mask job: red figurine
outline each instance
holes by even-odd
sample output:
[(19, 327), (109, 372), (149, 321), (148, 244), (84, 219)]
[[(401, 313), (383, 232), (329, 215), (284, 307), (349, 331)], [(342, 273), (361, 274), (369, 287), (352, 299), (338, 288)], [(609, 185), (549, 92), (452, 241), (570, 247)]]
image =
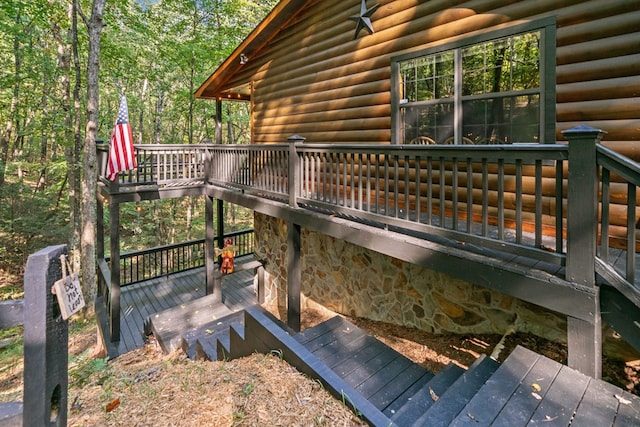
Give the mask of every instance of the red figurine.
[(234, 269), (234, 265), (233, 260), (237, 249), (235, 245), (233, 245), (233, 240), (230, 238), (226, 238), (224, 242), (224, 246), (222, 249), (216, 248), (215, 250), (216, 256), (222, 256), (222, 261), (220, 267), (220, 272), (223, 274), (229, 274), (233, 273)]

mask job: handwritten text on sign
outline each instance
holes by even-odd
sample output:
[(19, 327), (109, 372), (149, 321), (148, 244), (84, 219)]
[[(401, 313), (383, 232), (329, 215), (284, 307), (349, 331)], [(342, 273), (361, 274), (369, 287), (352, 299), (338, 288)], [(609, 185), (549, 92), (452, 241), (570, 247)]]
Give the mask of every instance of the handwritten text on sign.
[(65, 321), (67, 319), (72, 315), (81, 310), (85, 306), (85, 302), (83, 296), (80, 286), (78, 275), (74, 273), (54, 283), (53, 292), (57, 297), (61, 311), (62, 316)]

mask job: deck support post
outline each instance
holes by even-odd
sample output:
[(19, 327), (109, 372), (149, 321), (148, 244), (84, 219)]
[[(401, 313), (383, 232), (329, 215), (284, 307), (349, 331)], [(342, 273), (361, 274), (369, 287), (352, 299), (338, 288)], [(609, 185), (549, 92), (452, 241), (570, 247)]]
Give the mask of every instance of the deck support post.
[(110, 267), (111, 271), (109, 289), (110, 300), (108, 305), (108, 309), (110, 333), (110, 341), (115, 342), (120, 341), (120, 298), (121, 294), (120, 285), (120, 226), (119, 203), (112, 198), (109, 205), (110, 219)]
[[(301, 252), (301, 227), (290, 220), (287, 225), (287, 325), (295, 331), (300, 331), (301, 323), (301, 285), (302, 281)], [(298, 189), (300, 184), (300, 163), (297, 153), (296, 146), (302, 144), (306, 138), (297, 135), (293, 135), (288, 138), (289, 146), (288, 182), (289, 200), (289, 205), (293, 208), (297, 208)]]
[(96, 211), (96, 228), (97, 232), (96, 239), (97, 237), (96, 246), (96, 257), (98, 261), (104, 259), (105, 252), (104, 231), (105, 233), (104, 222), (104, 197), (98, 192), (97, 196)]
[(261, 305), (265, 303), (265, 272), (264, 265), (260, 265), (256, 270), (255, 276), (257, 292), (257, 302)]
[(222, 298), (221, 283), (216, 280), (215, 263), (215, 254), (214, 250), (215, 240), (213, 213), (213, 197), (207, 196), (205, 198), (205, 220), (206, 224), (205, 237), (205, 259), (206, 281), (206, 295), (218, 295), (219, 301), (217, 302), (221, 302)]
[[(601, 130), (585, 126), (580, 126), (561, 132), (568, 141), (569, 151), (569, 162), (567, 200), (567, 237), (566, 280), (585, 286), (596, 288), (595, 269), (598, 217), (598, 177), (596, 145), (605, 133)], [(600, 378), (602, 369), (602, 331), (599, 292), (596, 292), (591, 309), (592, 315), (591, 321), (581, 320), (569, 317), (567, 325), (568, 331), (568, 365), (594, 378)]]
[(301, 321), (301, 283), (302, 279), (301, 256), (301, 226), (290, 221), (287, 223), (287, 325), (295, 331), (300, 331)]

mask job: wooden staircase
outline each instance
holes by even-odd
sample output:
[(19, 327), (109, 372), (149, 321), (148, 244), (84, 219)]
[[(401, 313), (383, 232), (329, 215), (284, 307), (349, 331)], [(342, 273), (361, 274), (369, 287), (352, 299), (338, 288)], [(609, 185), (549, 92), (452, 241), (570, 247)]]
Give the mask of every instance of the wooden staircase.
[(321, 381), (326, 389), (349, 406), (371, 425), (378, 426), (557, 426), (621, 426), (640, 425), (640, 398), (603, 381), (593, 379), (543, 356), (518, 346), (501, 365), (484, 355), (467, 370), (451, 363), (435, 376), (341, 317), (337, 316), (303, 332), (296, 333), (259, 306), (251, 306), (241, 312), (231, 313), (180, 334), (182, 348), (192, 357), (209, 360), (230, 359), (246, 356), (255, 352), (276, 353), (302, 372)]

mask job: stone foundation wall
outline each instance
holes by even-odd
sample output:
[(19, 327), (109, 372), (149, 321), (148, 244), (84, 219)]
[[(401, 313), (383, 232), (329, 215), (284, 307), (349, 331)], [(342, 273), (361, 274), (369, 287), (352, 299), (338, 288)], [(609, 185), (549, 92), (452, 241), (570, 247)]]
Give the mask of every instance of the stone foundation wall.
[[(406, 326), (437, 333), (504, 333), (514, 325), (518, 331), (527, 332), (556, 341), (566, 342), (566, 317), (506, 295), (459, 280), (451, 276), (410, 264), (322, 234), (302, 229), (302, 244), (303, 303), (306, 297), (338, 313)], [(280, 307), (286, 307), (286, 287), (287, 227), (284, 221), (257, 213), (255, 218), (256, 254), (267, 261), (265, 279), (267, 301), (276, 301)]]

